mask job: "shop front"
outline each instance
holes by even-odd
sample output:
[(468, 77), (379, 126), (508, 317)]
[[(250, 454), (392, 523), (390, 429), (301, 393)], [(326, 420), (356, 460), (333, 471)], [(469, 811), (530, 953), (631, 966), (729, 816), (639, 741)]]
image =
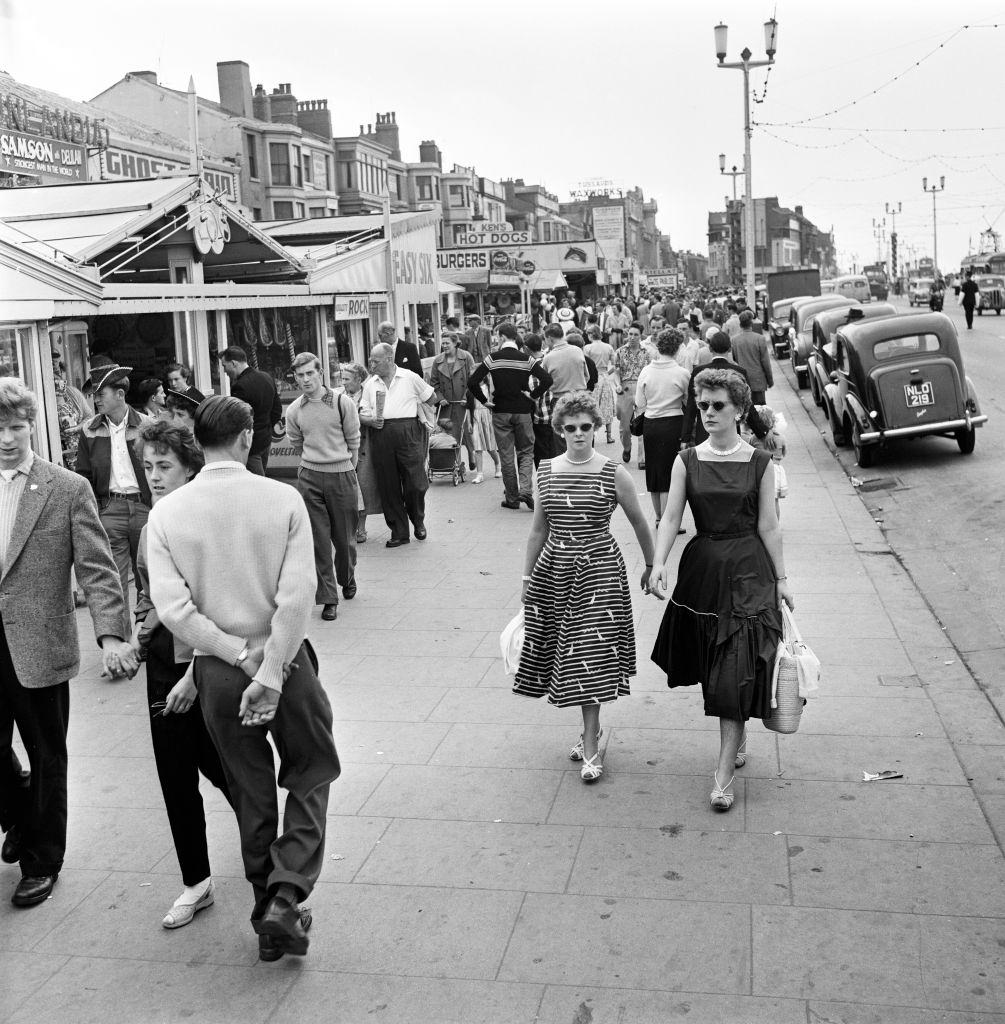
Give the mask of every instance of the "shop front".
[[(94, 365), (109, 362), (131, 366), (134, 390), (145, 378), (165, 379), (167, 364), (178, 361), (192, 369), (194, 385), (206, 394), (230, 392), (217, 355), (231, 344), (245, 348), (251, 364), (271, 374), (286, 402), (298, 393), (289, 366), (302, 350), (326, 355), (332, 296), (313, 293), (307, 285), (311, 264), (292, 255), (225, 204), (197, 177), (171, 179), (96, 183), (11, 190), (0, 193), (0, 227), (23, 258), (59, 264), (92, 282), (92, 302), (56, 303), (36, 342), (59, 352), (65, 384), (86, 398)], [(24, 302), (30, 297), (23, 283), (15, 280), (7, 293)], [(47, 397), (55, 394), (51, 371), (40, 380)]]
[(299, 259), (311, 261), (309, 284), (311, 293), (332, 297), (326, 316), (326, 372), (336, 374), (340, 364), (351, 361), (366, 365), (372, 345), (376, 343), (378, 325), (384, 321), (393, 321), (400, 337), (418, 341), (422, 329), (428, 327), (437, 344), (439, 337), (439, 288), (435, 270), (439, 212), (399, 213), (390, 215), (390, 242), (385, 236), (382, 216), (353, 216), (259, 225), (263, 230)]
[(75, 404), (77, 396), (67, 393), (65, 381), (49, 337), (49, 324), (61, 317), (89, 315), (98, 309), (103, 291), (94, 272), (23, 250), (20, 243), (25, 238), (19, 233), (0, 223), (0, 376), (18, 376), (39, 398), (39, 414), (32, 447), (42, 457), (57, 462), (64, 461), (62, 452), (72, 453), (74, 446), (66, 403)]
[(577, 300), (589, 304), (597, 298), (605, 277), (595, 240), (588, 239), (562, 242), (472, 247), (468, 246), (445, 248), (437, 250), (437, 276), (446, 285), (464, 289), (459, 301), (465, 315), (477, 314), (483, 317), (509, 317), (528, 312), (528, 296), (531, 313), (538, 303), (536, 297), (544, 293), (573, 293)]

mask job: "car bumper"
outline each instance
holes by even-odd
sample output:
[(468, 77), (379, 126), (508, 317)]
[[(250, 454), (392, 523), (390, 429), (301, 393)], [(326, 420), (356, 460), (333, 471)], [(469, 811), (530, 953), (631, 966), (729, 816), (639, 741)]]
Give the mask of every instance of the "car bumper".
[(984, 424), (988, 418), (986, 414), (982, 414), (973, 417), (915, 426), (878, 431), (867, 431), (860, 434), (860, 440), (864, 442), (870, 442), (896, 438), (929, 434), (941, 434), (963, 428), (970, 429)]

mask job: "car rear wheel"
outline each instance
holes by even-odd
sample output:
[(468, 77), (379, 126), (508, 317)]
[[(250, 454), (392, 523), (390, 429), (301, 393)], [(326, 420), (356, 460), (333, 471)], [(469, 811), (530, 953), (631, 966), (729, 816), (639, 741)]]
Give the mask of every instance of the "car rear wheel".
[(955, 431), (955, 438), (962, 454), (967, 455), (974, 453), (976, 438), (976, 428), (968, 428), (960, 428)]
[(822, 407), (824, 403), (821, 390), (818, 379), (815, 372), (810, 375), (810, 389), (813, 400), (816, 406)]
[(874, 446), (862, 443), (860, 432), (857, 424), (853, 424), (852, 433), (852, 443), (857, 462), (860, 467), (864, 469), (869, 468), (874, 465), (875, 457), (875, 453)]
[(839, 421), (835, 412), (832, 407), (828, 406), (831, 427), (833, 440), (836, 447), (843, 447), (847, 446), (847, 424)]

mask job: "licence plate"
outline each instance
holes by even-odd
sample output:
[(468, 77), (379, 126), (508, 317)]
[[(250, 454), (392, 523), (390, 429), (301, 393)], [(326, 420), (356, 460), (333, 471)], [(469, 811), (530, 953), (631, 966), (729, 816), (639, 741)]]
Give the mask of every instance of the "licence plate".
[(906, 403), (907, 407), (912, 408), (931, 405), (934, 405), (934, 389), (931, 381), (918, 384), (908, 384), (904, 385)]

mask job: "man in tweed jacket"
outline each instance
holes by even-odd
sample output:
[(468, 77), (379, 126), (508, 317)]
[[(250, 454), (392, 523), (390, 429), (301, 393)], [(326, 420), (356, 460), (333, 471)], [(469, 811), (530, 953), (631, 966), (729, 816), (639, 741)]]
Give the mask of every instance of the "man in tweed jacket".
[[(67, 826), (67, 734), (70, 679), (79, 671), (79, 648), (70, 578), (72, 567), (85, 593), (108, 675), (121, 675), (135, 670), (134, 657), (122, 634), (124, 610), (120, 581), (89, 485), (82, 477), (34, 456), (31, 441), (37, 409), (36, 397), (15, 377), (0, 378), (0, 806), (21, 806), (3, 848), (4, 860), (20, 862), (22, 877), (11, 900), (16, 906), (29, 907), (45, 902), (62, 867)], [(27, 805), (15, 790), (22, 784), (9, 753), (15, 722), (28, 754), (31, 777)]]

